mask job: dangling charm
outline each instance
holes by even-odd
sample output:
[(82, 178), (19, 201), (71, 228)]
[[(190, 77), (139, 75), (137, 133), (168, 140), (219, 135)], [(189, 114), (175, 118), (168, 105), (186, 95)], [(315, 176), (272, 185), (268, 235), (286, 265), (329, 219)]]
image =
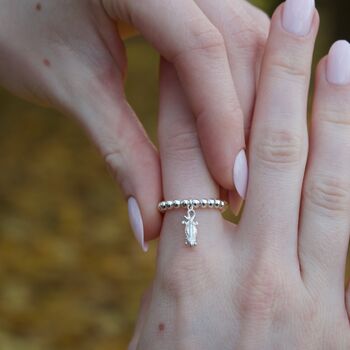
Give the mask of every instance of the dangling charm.
[(228, 202), (218, 199), (204, 199), (187, 199), (179, 200), (179, 199), (163, 201), (158, 203), (158, 210), (162, 213), (175, 209), (187, 209), (187, 215), (185, 215), (182, 224), (185, 225), (185, 245), (191, 247), (197, 246), (197, 228), (199, 222), (195, 221), (196, 215), (195, 209), (216, 209), (222, 211), (228, 206)]
[(185, 225), (185, 245), (192, 247), (196, 246), (197, 244), (197, 227), (198, 223), (199, 222), (195, 221), (196, 214), (192, 203), (188, 205), (187, 211), (187, 215), (184, 216), (185, 221), (184, 219), (181, 223)]

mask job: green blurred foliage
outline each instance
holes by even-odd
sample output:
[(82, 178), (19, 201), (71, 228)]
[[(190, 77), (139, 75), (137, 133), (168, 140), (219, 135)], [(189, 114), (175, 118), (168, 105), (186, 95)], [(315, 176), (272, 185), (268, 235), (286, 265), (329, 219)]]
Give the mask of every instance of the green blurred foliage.
[[(154, 270), (155, 250), (153, 245), (149, 255), (142, 254), (129, 228), (125, 203), (94, 147), (80, 128), (70, 119), (50, 110), (37, 107), (17, 99), (4, 91), (0, 91), (0, 270), (0, 350), (71, 350), (76, 349), (99, 350), (125, 349), (131, 334), (138, 307), (140, 296), (151, 280)], [(130, 60), (126, 94), (151, 136), (155, 141), (157, 104), (157, 76), (158, 56), (141, 38), (135, 38), (127, 41), (128, 55)], [(350, 30), (346, 16), (350, 10), (348, 1), (324, 1), (318, 1), (322, 22), (315, 57), (315, 61), (325, 54), (331, 42), (338, 38), (348, 38)], [(270, 14), (279, 2), (271, 0), (253, 0), (255, 4)]]

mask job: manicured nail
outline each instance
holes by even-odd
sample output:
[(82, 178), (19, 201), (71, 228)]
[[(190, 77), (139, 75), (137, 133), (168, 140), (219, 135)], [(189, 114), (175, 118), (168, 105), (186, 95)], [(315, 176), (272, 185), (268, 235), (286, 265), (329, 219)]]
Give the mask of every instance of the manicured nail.
[(131, 196), (128, 200), (128, 209), (130, 224), (136, 238), (144, 252), (148, 252), (148, 245), (144, 240), (144, 229), (142, 217), (140, 209), (138, 204), (135, 198)]
[(245, 199), (246, 192), (247, 188), (248, 178), (248, 166), (247, 162), (246, 153), (244, 149), (242, 149), (238, 154), (235, 160), (233, 171), (233, 176), (234, 184), (238, 193), (242, 199)]
[(283, 21), (283, 27), (289, 32), (301, 36), (307, 35), (310, 31), (313, 19), (315, 8), (315, 0), (286, 0), (284, 5), (282, 23)]
[(327, 60), (327, 79), (331, 84), (345, 85), (350, 83), (350, 44), (345, 40), (339, 40), (333, 44), (329, 52)]

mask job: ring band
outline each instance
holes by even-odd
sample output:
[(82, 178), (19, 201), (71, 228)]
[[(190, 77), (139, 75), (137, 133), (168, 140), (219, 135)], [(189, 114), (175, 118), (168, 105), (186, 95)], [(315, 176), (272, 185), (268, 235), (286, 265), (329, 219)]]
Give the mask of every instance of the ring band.
[(158, 210), (163, 213), (169, 210), (182, 208), (187, 209), (187, 215), (185, 215), (182, 224), (185, 225), (185, 245), (188, 246), (193, 247), (197, 245), (197, 234), (198, 232), (197, 227), (199, 223), (195, 220), (196, 216), (195, 209), (206, 209), (204, 208), (217, 209), (223, 211), (228, 206), (228, 202), (218, 199), (186, 199), (184, 200), (177, 200), (163, 201), (158, 204)]
[(176, 209), (184, 208), (187, 209), (192, 206), (193, 206), (194, 209), (205, 208), (211, 208), (215, 209), (224, 210), (227, 208), (228, 204), (227, 202), (222, 200), (216, 199), (187, 199), (183, 200), (177, 200), (163, 201), (158, 204), (158, 210), (163, 213), (169, 210)]

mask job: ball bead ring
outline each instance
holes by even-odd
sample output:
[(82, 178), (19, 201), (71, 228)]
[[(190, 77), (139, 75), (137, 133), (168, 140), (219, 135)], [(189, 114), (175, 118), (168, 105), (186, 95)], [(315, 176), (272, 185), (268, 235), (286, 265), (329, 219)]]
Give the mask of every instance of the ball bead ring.
[(221, 210), (225, 210), (227, 207), (228, 203), (225, 201), (217, 199), (187, 199), (183, 200), (175, 200), (163, 201), (158, 204), (158, 210), (163, 213), (169, 210), (182, 208), (187, 209), (192, 206), (194, 210), (195, 209), (199, 209), (212, 208)]

